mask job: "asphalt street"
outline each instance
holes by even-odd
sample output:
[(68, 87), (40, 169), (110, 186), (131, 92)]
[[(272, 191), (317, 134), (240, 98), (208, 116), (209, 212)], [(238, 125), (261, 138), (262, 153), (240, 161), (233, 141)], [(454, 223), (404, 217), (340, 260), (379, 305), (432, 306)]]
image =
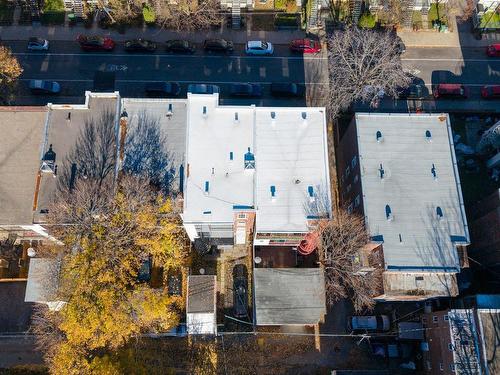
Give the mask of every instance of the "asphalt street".
[[(277, 99), (270, 97), (269, 86), (272, 82), (288, 82), (305, 83), (308, 87), (308, 104), (321, 104), (320, 88), (327, 86), (327, 62), (325, 54), (304, 57), (292, 54), (286, 45), (275, 45), (274, 56), (245, 56), (244, 45), (235, 45), (235, 50), (229, 54), (205, 53), (199, 45), (194, 55), (186, 55), (166, 53), (160, 45), (156, 53), (150, 54), (125, 52), (122, 44), (118, 44), (113, 52), (82, 52), (76, 42), (66, 41), (52, 42), (49, 53), (27, 51), (25, 41), (3, 41), (12, 48), (24, 68), (20, 93), (17, 100), (18, 104), (44, 104), (48, 101), (56, 103), (82, 101), (84, 90), (92, 90), (95, 71), (114, 71), (116, 75), (116, 88), (123, 96), (134, 97), (144, 96), (145, 83), (156, 81), (176, 81), (182, 83), (184, 97), (188, 83), (215, 83), (222, 87), (222, 102), (227, 104), (288, 105), (305, 105), (304, 99)], [(470, 87), (472, 94), (470, 101), (465, 107), (499, 110), (500, 101), (480, 101), (480, 87), (487, 84), (500, 84), (500, 59), (488, 58), (483, 48), (409, 48), (402, 58), (406, 70), (418, 77), (430, 88), (437, 83), (463, 83)], [(264, 87), (264, 96), (260, 99), (233, 99), (226, 96), (228, 84), (235, 82), (250, 82), (261, 83)], [(61, 84), (62, 92), (57, 96), (33, 97), (26, 89), (27, 81), (32, 79), (56, 80)], [(449, 110), (464, 108), (460, 101), (441, 101), (425, 100), (428, 109)], [(381, 103), (381, 109), (404, 110), (411, 109), (411, 104), (404, 100), (396, 102), (386, 99)], [(320, 100), (309, 100), (316, 95)]]

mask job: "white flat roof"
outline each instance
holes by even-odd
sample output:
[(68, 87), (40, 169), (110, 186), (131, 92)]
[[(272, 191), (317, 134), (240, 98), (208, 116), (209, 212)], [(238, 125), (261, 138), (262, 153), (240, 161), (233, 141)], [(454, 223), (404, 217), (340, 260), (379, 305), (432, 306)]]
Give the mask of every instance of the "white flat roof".
[[(183, 219), (185, 223), (207, 222), (218, 223), (233, 223), (233, 206), (253, 207), (257, 212), (256, 231), (275, 232), (306, 232), (309, 200), (310, 187), (315, 194), (320, 191), (327, 191), (328, 207), (330, 200), (326, 132), (324, 108), (257, 108), (253, 106), (218, 106), (218, 95), (188, 95), (187, 172), (185, 187)], [(249, 150), (254, 155), (256, 164), (255, 173), (244, 168), (244, 156)], [(271, 197), (271, 185), (275, 192), (275, 197)]]
[[(254, 206), (253, 190), (254, 178), (254, 173), (244, 171), (243, 158), (249, 147), (253, 151), (254, 139), (254, 109), (250, 107), (240, 107), (218, 106), (218, 94), (210, 95), (188, 93), (188, 114), (187, 149), (187, 167), (185, 188), (183, 222), (233, 222), (233, 205)], [(238, 122), (234, 121), (236, 111), (238, 115)], [(233, 160), (229, 160), (232, 152)], [(208, 192), (204, 192), (208, 184)]]
[[(313, 194), (317, 194), (319, 190), (329, 192), (329, 179), (325, 115), (323, 108), (257, 108), (256, 113), (256, 203), (258, 210), (256, 218), (256, 231), (261, 232), (302, 232), (307, 231), (307, 215), (312, 213), (304, 207), (309, 201), (308, 187), (313, 188)], [(275, 187), (275, 198), (271, 197), (271, 186)], [(271, 117), (272, 110), (275, 114), (275, 121)]]
[[(364, 211), (370, 234), (383, 241), (383, 245), (386, 269), (401, 270), (415, 269), (458, 272), (459, 262), (456, 245), (468, 243), (469, 237), (454, 150), (452, 134), (448, 115), (440, 114), (423, 115), (419, 114), (369, 114), (357, 113), (356, 120)], [(386, 213), (386, 205), (390, 208), (393, 220), (388, 220)], [(380, 164), (384, 171), (384, 178), (380, 179)], [(377, 131), (382, 137), (377, 142)], [(430, 138), (426, 137), (426, 131), (430, 132)], [(432, 172), (433, 165), (436, 175), (436, 179)], [(439, 219), (438, 206), (442, 215)]]

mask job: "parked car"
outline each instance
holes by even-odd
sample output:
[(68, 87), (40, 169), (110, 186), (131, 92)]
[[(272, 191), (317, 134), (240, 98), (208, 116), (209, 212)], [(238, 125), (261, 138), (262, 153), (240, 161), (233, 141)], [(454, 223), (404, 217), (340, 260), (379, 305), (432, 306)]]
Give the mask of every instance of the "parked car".
[(151, 97), (167, 97), (178, 96), (181, 91), (181, 85), (176, 82), (150, 82), (145, 87), (146, 94)]
[(233, 315), (237, 318), (243, 318), (248, 317), (248, 275), (247, 270), (245, 265), (240, 264), (233, 267)]
[(481, 88), (481, 96), (486, 99), (499, 99), (500, 97), (500, 85), (486, 85)]
[(115, 46), (115, 42), (111, 38), (107, 37), (95, 36), (91, 36), (79, 35), (77, 39), (80, 45), (81, 49), (88, 51), (112, 51)]
[(60, 93), (60, 87), (59, 83), (54, 81), (36, 80), (31, 80), (29, 83), (29, 87), (30, 91), (34, 94), (56, 94)]
[(141, 39), (135, 39), (133, 40), (129, 40), (124, 43), (124, 47), (127, 52), (149, 52), (151, 53), (155, 51), (157, 47), (156, 43), (153, 42), (149, 40)]
[(188, 92), (195, 94), (209, 94), (218, 93), (221, 91), (220, 90), (219, 86), (211, 84), (190, 84), (188, 87)]
[(49, 49), (49, 42), (48, 40), (34, 37), (30, 38), (29, 37), (28, 43), (28, 47), (27, 45), (28, 50), (39, 51), (45, 51)]
[(429, 96), (429, 92), (425, 84), (410, 84), (407, 88), (401, 89), (399, 92), (399, 98), (416, 99), (421, 99), (425, 98)]
[(245, 97), (258, 97), (262, 96), (262, 89), (260, 84), (248, 83), (233, 83), (230, 87), (230, 95), (234, 96)]
[(352, 316), (348, 318), (348, 330), (353, 331), (386, 331), (390, 330), (390, 318), (386, 315), (377, 315), (375, 316)]
[(321, 45), (319, 41), (317, 41), (310, 39), (307, 38), (303, 39), (293, 40), (290, 44), (290, 51), (305, 54), (315, 54), (320, 52), (321, 50)]
[(270, 42), (260, 41), (248, 41), (246, 44), (245, 50), (246, 54), (253, 55), (272, 55), (274, 51), (274, 47), (273, 46)]
[(165, 44), (165, 48), (167, 52), (182, 53), (194, 53), (196, 48), (194, 44), (186, 40), (168, 40)]
[(305, 94), (305, 86), (301, 84), (291, 83), (271, 83), (271, 95), (279, 97), (303, 97)]
[(496, 43), (498, 44), (493, 44), (488, 46), (486, 49), (486, 54), (490, 57), (500, 57), (500, 43)]
[(461, 84), (439, 84), (434, 87), (433, 94), (436, 99), (441, 98), (467, 98), (469, 95), (469, 89)]
[(214, 52), (230, 52), (234, 49), (232, 41), (228, 41), (224, 39), (208, 39), (204, 41), (203, 47), (205, 51)]

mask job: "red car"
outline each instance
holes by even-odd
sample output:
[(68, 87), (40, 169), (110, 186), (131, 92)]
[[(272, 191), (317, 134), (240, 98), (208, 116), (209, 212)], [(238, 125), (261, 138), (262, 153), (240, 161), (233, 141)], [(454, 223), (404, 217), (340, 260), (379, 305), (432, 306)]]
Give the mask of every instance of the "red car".
[(320, 42), (309, 39), (301, 39), (297, 40), (293, 40), (290, 44), (290, 47), (291, 51), (306, 54), (315, 54), (320, 52), (321, 50), (321, 46)]
[(486, 50), (486, 54), (491, 57), (500, 57), (500, 43), (498, 44), (493, 44), (488, 46)]
[(80, 45), (81, 49), (88, 51), (111, 51), (115, 48), (115, 43), (112, 39), (108, 37), (92, 36), (79, 35), (77, 40)]
[(439, 84), (434, 87), (433, 94), (436, 99), (441, 98), (467, 98), (469, 95), (469, 89), (461, 84)]
[(481, 96), (486, 99), (496, 99), (500, 98), (500, 85), (486, 85), (481, 88)]

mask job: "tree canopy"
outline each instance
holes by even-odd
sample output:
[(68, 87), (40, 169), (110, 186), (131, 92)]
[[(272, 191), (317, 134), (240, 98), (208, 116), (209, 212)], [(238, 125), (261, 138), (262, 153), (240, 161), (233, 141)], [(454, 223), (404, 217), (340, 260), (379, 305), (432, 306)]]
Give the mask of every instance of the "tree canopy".
[[(152, 192), (147, 182), (135, 177), (123, 176), (114, 190), (109, 188), (107, 194), (102, 190), (98, 201), (92, 205), (92, 210), (87, 210), (89, 197), (96, 196), (85, 191), (96, 187), (91, 181), (79, 180), (70, 195), (61, 195), (52, 210), (59, 213), (51, 219), (52, 224), (61, 224), (61, 219), (81, 218), (72, 225), (57, 226), (58, 236), (65, 245), (48, 250), (54, 256), (62, 258), (57, 300), (66, 301), (64, 307), (59, 312), (40, 309), (34, 321), (34, 328), (53, 374), (85, 374), (120, 373), (115, 367), (120, 365), (111, 361), (114, 353), (132, 338), (142, 333), (167, 331), (178, 324), (182, 298), (168, 295), (166, 288), (153, 289), (149, 285), (138, 281), (138, 275), (145, 261), (151, 258), (156, 266), (162, 267), (166, 271), (183, 267), (185, 259), (183, 233), (175, 211), (174, 202)], [(78, 216), (74, 216), (74, 210), (81, 210)], [(103, 366), (115, 370), (103, 371)], [(83, 202), (77, 201), (84, 196)]]
[(4, 46), (0, 46), (0, 103), (7, 101), (10, 94), (11, 94), (12, 88), (18, 77), (22, 74), (23, 70), (21, 66), (16, 58), (12, 53), (10, 49)]

